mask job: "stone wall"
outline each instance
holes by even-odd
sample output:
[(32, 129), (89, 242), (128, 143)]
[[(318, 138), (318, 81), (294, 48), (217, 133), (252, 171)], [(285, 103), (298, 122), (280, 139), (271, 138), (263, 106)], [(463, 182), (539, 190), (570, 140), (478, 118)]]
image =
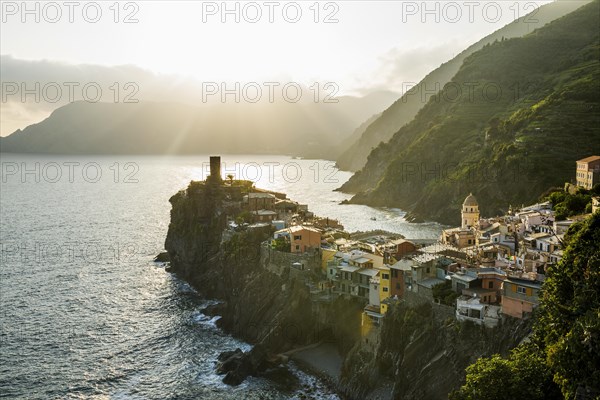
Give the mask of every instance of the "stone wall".
[(409, 291), (405, 291), (402, 301), (406, 302), (410, 307), (416, 307), (423, 304), (431, 304), (434, 314), (437, 319), (442, 320), (449, 318), (455, 318), (455, 307), (448, 306), (443, 304), (439, 304), (435, 302), (432, 298), (415, 292)]
[[(303, 254), (282, 252), (273, 249), (267, 244), (263, 244), (261, 247), (261, 263), (270, 271), (280, 276), (281, 277), (287, 275), (291, 277), (301, 277), (320, 270), (321, 260), (318, 252), (313, 253), (309, 252)], [(303, 267), (297, 268), (291, 266), (295, 263), (299, 263)]]

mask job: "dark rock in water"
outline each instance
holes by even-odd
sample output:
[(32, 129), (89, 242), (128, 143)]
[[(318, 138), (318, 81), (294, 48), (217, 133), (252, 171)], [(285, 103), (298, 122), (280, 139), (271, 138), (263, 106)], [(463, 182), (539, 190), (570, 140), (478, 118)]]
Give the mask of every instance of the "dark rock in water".
[(216, 370), (217, 374), (221, 375), (226, 374), (222, 381), (227, 384), (235, 386), (240, 384), (249, 376), (257, 376), (274, 366), (267, 358), (268, 355), (263, 346), (258, 345), (248, 352), (242, 352), (239, 348), (233, 351), (227, 351), (223, 352), (219, 355)]
[[(244, 353), (241, 349), (237, 348), (235, 350), (231, 351), (225, 351), (220, 354), (217, 359), (221, 363), (236, 355), (243, 355)], [(217, 369), (217, 373), (219, 373), (219, 366)]]
[(211, 316), (211, 317), (223, 315), (227, 308), (227, 304), (222, 302), (221, 303), (213, 304), (210, 305), (201, 310), (201, 311), (204, 315)]
[(162, 252), (158, 254), (154, 259), (155, 262), (168, 262), (170, 261), (170, 257), (168, 252)]
[(261, 377), (265, 378), (269, 380), (277, 386), (280, 391), (284, 391), (291, 392), (298, 389), (302, 387), (301, 383), (298, 377), (286, 366), (281, 365), (273, 368), (270, 368), (261, 374)]

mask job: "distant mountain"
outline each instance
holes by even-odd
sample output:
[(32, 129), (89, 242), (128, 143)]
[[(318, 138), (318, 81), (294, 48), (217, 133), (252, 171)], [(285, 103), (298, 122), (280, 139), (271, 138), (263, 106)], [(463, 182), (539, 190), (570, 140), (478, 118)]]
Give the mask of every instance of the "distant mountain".
[(409, 93), (405, 94), (381, 114), (379, 118), (372, 122), (365, 130), (360, 139), (351, 143), (337, 159), (338, 166), (343, 170), (357, 171), (365, 165), (369, 154), (379, 143), (388, 141), (403, 126), (411, 121), (426, 103), (430, 96), (422, 97), (437, 87), (441, 90), (452, 78), (458, 71), (464, 60), (470, 55), (496, 40), (521, 37), (546, 24), (577, 9), (592, 0), (576, 1), (559, 0), (538, 8), (534, 13), (523, 17), (511, 23), (469, 47), (451, 60), (443, 64), (429, 74), (416, 86)]
[(57, 109), (47, 119), (0, 139), (0, 152), (72, 154), (193, 154), (210, 152), (287, 154), (319, 158), (331, 158), (340, 141), (348, 137), (362, 121), (390, 104), (398, 95), (391, 92), (377, 92), (361, 98), (344, 96), (336, 104), (308, 101), (293, 103), (280, 102), (246, 103), (219, 103), (198, 107), (177, 103), (143, 102), (137, 104), (73, 102)]
[(425, 105), (411, 122), (400, 129), (388, 143), (381, 144), (372, 151), (364, 168), (355, 174), (340, 190), (359, 193), (351, 201), (356, 203), (399, 207), (408, 211), (414, 216), (458, 225), (460, 205), (470, 191), (476, 196), (484, 215), (495, 215), (504, 211), (508, 204), (519, 205), (534, 201), (550, 186), (561, 186), (575, 177), (575, 160), (600, 152), (600, 0), (594, 1), (522, 38), (503, 40), (484, 47), (467, 58), (448, 86)]

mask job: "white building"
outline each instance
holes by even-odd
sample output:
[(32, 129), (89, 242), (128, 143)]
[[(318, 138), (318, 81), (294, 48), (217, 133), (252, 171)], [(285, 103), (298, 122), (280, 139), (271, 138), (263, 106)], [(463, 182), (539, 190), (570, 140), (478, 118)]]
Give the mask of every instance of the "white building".
[(499, 324), (500, 320), (501, 307), (497, 306), (480, 303), (479, 298), (462, 295), (457, 299), (456, 308), (456, 319), (462, 322), (468, 321), (491, 328), (495, 327)]

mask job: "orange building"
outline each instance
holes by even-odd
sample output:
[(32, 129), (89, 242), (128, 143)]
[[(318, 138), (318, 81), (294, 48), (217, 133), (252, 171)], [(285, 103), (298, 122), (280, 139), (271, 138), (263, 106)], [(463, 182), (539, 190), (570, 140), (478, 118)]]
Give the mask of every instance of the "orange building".
[(412, 267), (415, 263), (414, 261), (407, 259), (403, 259), (390, 266), (389, 265), (391, 277), (390, 282), (390, 296), (392, 297), (397, 296), (398, 298), (402, 298), (406, 289), (407, 283), (408, 283), (406, 278), (408, 274), (408, 276), (412, 277)]
[(482, 288), (490, 292), (488, 296), (488, 302), (493, 304), (498, 302), (501, 298), (503, 289), (503, 284), (506, 278), (507, 274), (500, 269), (495, 268), (491, 267), (484, 267), (478, 269), (478, 277), (482, 283)]
[(539, 304), (539, 292), (541, 288), (541, 282), (511, 277), (504, 281), (503, 287), (502, 306), (502, 313), (518, 318), (523, 318), (527, 313), (531, 313), (535, 307)]
[(393, 256), (398, 260), (407, 255), (412, 254), (417, 250), (416, 245), (412, 242), (405, 239), (400, 239), (391, 241), (390, 251)]
[(319, 249), (321, 245), (321, 231), (313, 227), (297, 225), (275, 232), (275, 238), (282, 236), (289, 236), (290, 248), (290, 253), (303, 253), (311, 249)]

